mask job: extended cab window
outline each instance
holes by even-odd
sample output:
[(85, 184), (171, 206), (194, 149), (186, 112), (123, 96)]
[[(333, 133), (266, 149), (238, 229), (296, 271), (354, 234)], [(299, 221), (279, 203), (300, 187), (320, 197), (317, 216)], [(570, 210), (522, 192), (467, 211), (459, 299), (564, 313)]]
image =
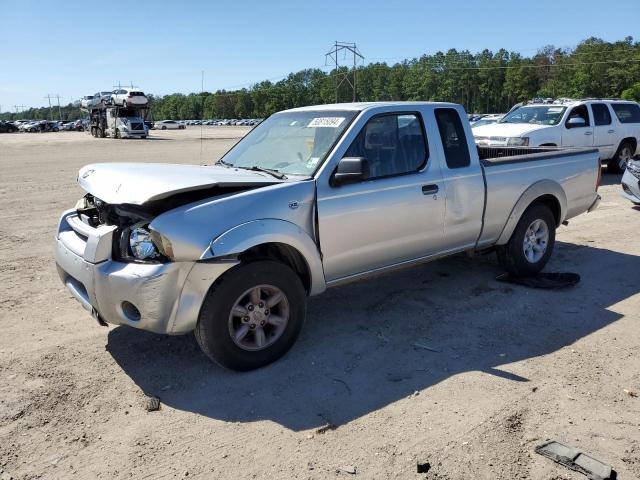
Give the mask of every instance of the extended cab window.
[(611, 105), (616, 115), (621, 123), (640, 123), (640, 106), (636, 104), (613, 104)]
[(610, 125), (612, 120), (608, 107), (604, 104), (592, 104), (591, 106), (594, 118), (594, 122), (595, 126)]
[(452, 169), (465, 167), (470, 165), (470, 157), (465, 133), (458, 113), (455, 109), (447, 108), (439, 108), (435, 110), (435, 114), (448, 168)]
[(365, 157), (370, 169), (370, 178), (377, 178), (414, 172), (418, 171), (425, 164), (427, 157), (427, 145), (421, 122), (417, 114), (386, 114), (374, 117), (362, 129), (345, 154), (346, 157)]

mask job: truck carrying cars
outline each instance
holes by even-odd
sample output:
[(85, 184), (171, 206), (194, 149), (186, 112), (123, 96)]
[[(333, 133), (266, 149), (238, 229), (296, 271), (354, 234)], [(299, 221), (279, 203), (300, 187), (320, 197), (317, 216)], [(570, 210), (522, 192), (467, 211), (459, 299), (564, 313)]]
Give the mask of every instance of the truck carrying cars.
[(145, 107), (132, 106), (122, 107), (100, 103), (85, 110), (89, 113), (89, 124), (90, 132), (94, 137), (131, 138), (146, 138), (148, 135), (148, 128), (144, 120), (147, 108)]
[(640, 152), (640, 106), (637, 102), (611, 99), (585, 99), (581, 100), (562, 99), (554, 101), (531, 102), (516, 106), (497, 123), (472, 128), (477, 145), (502, 146), (594, 147), (598, 149), (601, 161), (607, 164), (609, 172), (619, 173), (624, 171), (628, 161)]
[(297, 108), (274, 114), (251, 131), (213, 166), (130, 163), (85, 165), (76, 178), (86, 193), (74, 207), (61, 215), (56, 236), (55, 257), (61, 280), (76, 299), (102, 324), (119, 324), (163, 334), (193, 333), (208, 358), (234, 370), (248, 370), (264, 366), (285, 354), (294, 343), (304, 323), (307, 297), (353, 280), (462, 252), (495, 251), (502, 267), (516, 276), (533, 276), (545, 266), (554, 249), (556, 229), (574, 217), (599, 206), (600, 161), (597, 149), (476, 147), (463, 106), (450, 103), (424, 102), (378, 102), (325, 105)]

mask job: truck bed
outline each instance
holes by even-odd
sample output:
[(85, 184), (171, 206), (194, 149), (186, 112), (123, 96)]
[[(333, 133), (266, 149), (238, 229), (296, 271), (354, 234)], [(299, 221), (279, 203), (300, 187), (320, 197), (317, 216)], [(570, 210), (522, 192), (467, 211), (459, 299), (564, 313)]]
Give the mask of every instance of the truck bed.
[(506, 224), (512, 215), (515, 206), (527, 189), (539, 182), (555, 183), (561, 187), (561, 194), (565, 197), (560, 222), (585, 212), (593, 202), (593, 194), (597, 179), (599, 162), (597, 149), (588, 148), (504, 147), (490, 147), (478, 146), (478, 152), (486, 181), (486, 200), (483, 230), (478, 242), (479, 247), (495, 243), (499, 239)]

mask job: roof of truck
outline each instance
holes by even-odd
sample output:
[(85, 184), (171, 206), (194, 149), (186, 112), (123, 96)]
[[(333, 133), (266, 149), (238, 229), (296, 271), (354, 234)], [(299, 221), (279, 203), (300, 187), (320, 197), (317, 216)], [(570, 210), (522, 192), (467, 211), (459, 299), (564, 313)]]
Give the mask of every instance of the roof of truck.
[(339, 103), (307, 106), (284, 110), (289, 112), (296, 111), (339, 111), (350, 110), (359, 111), (377, 107), (390, 106), (409, 106), (413, 105), (418, 106), (430, 105), (445, 106), (459, 106), (458, 104), (447, 102), (406, 101), (381, 101), (379, 102), (363, 102)]

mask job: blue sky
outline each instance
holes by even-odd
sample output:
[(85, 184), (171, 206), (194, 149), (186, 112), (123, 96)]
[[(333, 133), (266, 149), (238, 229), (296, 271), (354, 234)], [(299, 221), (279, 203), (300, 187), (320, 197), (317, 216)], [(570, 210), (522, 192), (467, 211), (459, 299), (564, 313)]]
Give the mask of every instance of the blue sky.
[(398, 2), (377, 0), (353, 1), (342, 0), (200, 1), (107, 2), (0, 0), (0, 30), (3, 41), (0, 57), (0, 105), (3, 111), (14, 110), (13, 105), (41, 106), (47, 103), (46, 94), (60, 94), (64, 104), (83, 95), (131, 82), (154, 94), (200, 91), (201, 71), (205, 70), (205, 89), (234, 88), (266, 79), (277, 80), (289, 72), (324, 65), (324, 56), (335, 40), (356, 42), (368, 61), (392, 62), (451, 48), (476, 50), (504, 48), (530, 55), (547, 43), (567, 48), (592, 35), (611, 41), (633, 35), (640, 36), (640, 6), (637, 0), (459, 0), (455, 1), (405, 0)]

